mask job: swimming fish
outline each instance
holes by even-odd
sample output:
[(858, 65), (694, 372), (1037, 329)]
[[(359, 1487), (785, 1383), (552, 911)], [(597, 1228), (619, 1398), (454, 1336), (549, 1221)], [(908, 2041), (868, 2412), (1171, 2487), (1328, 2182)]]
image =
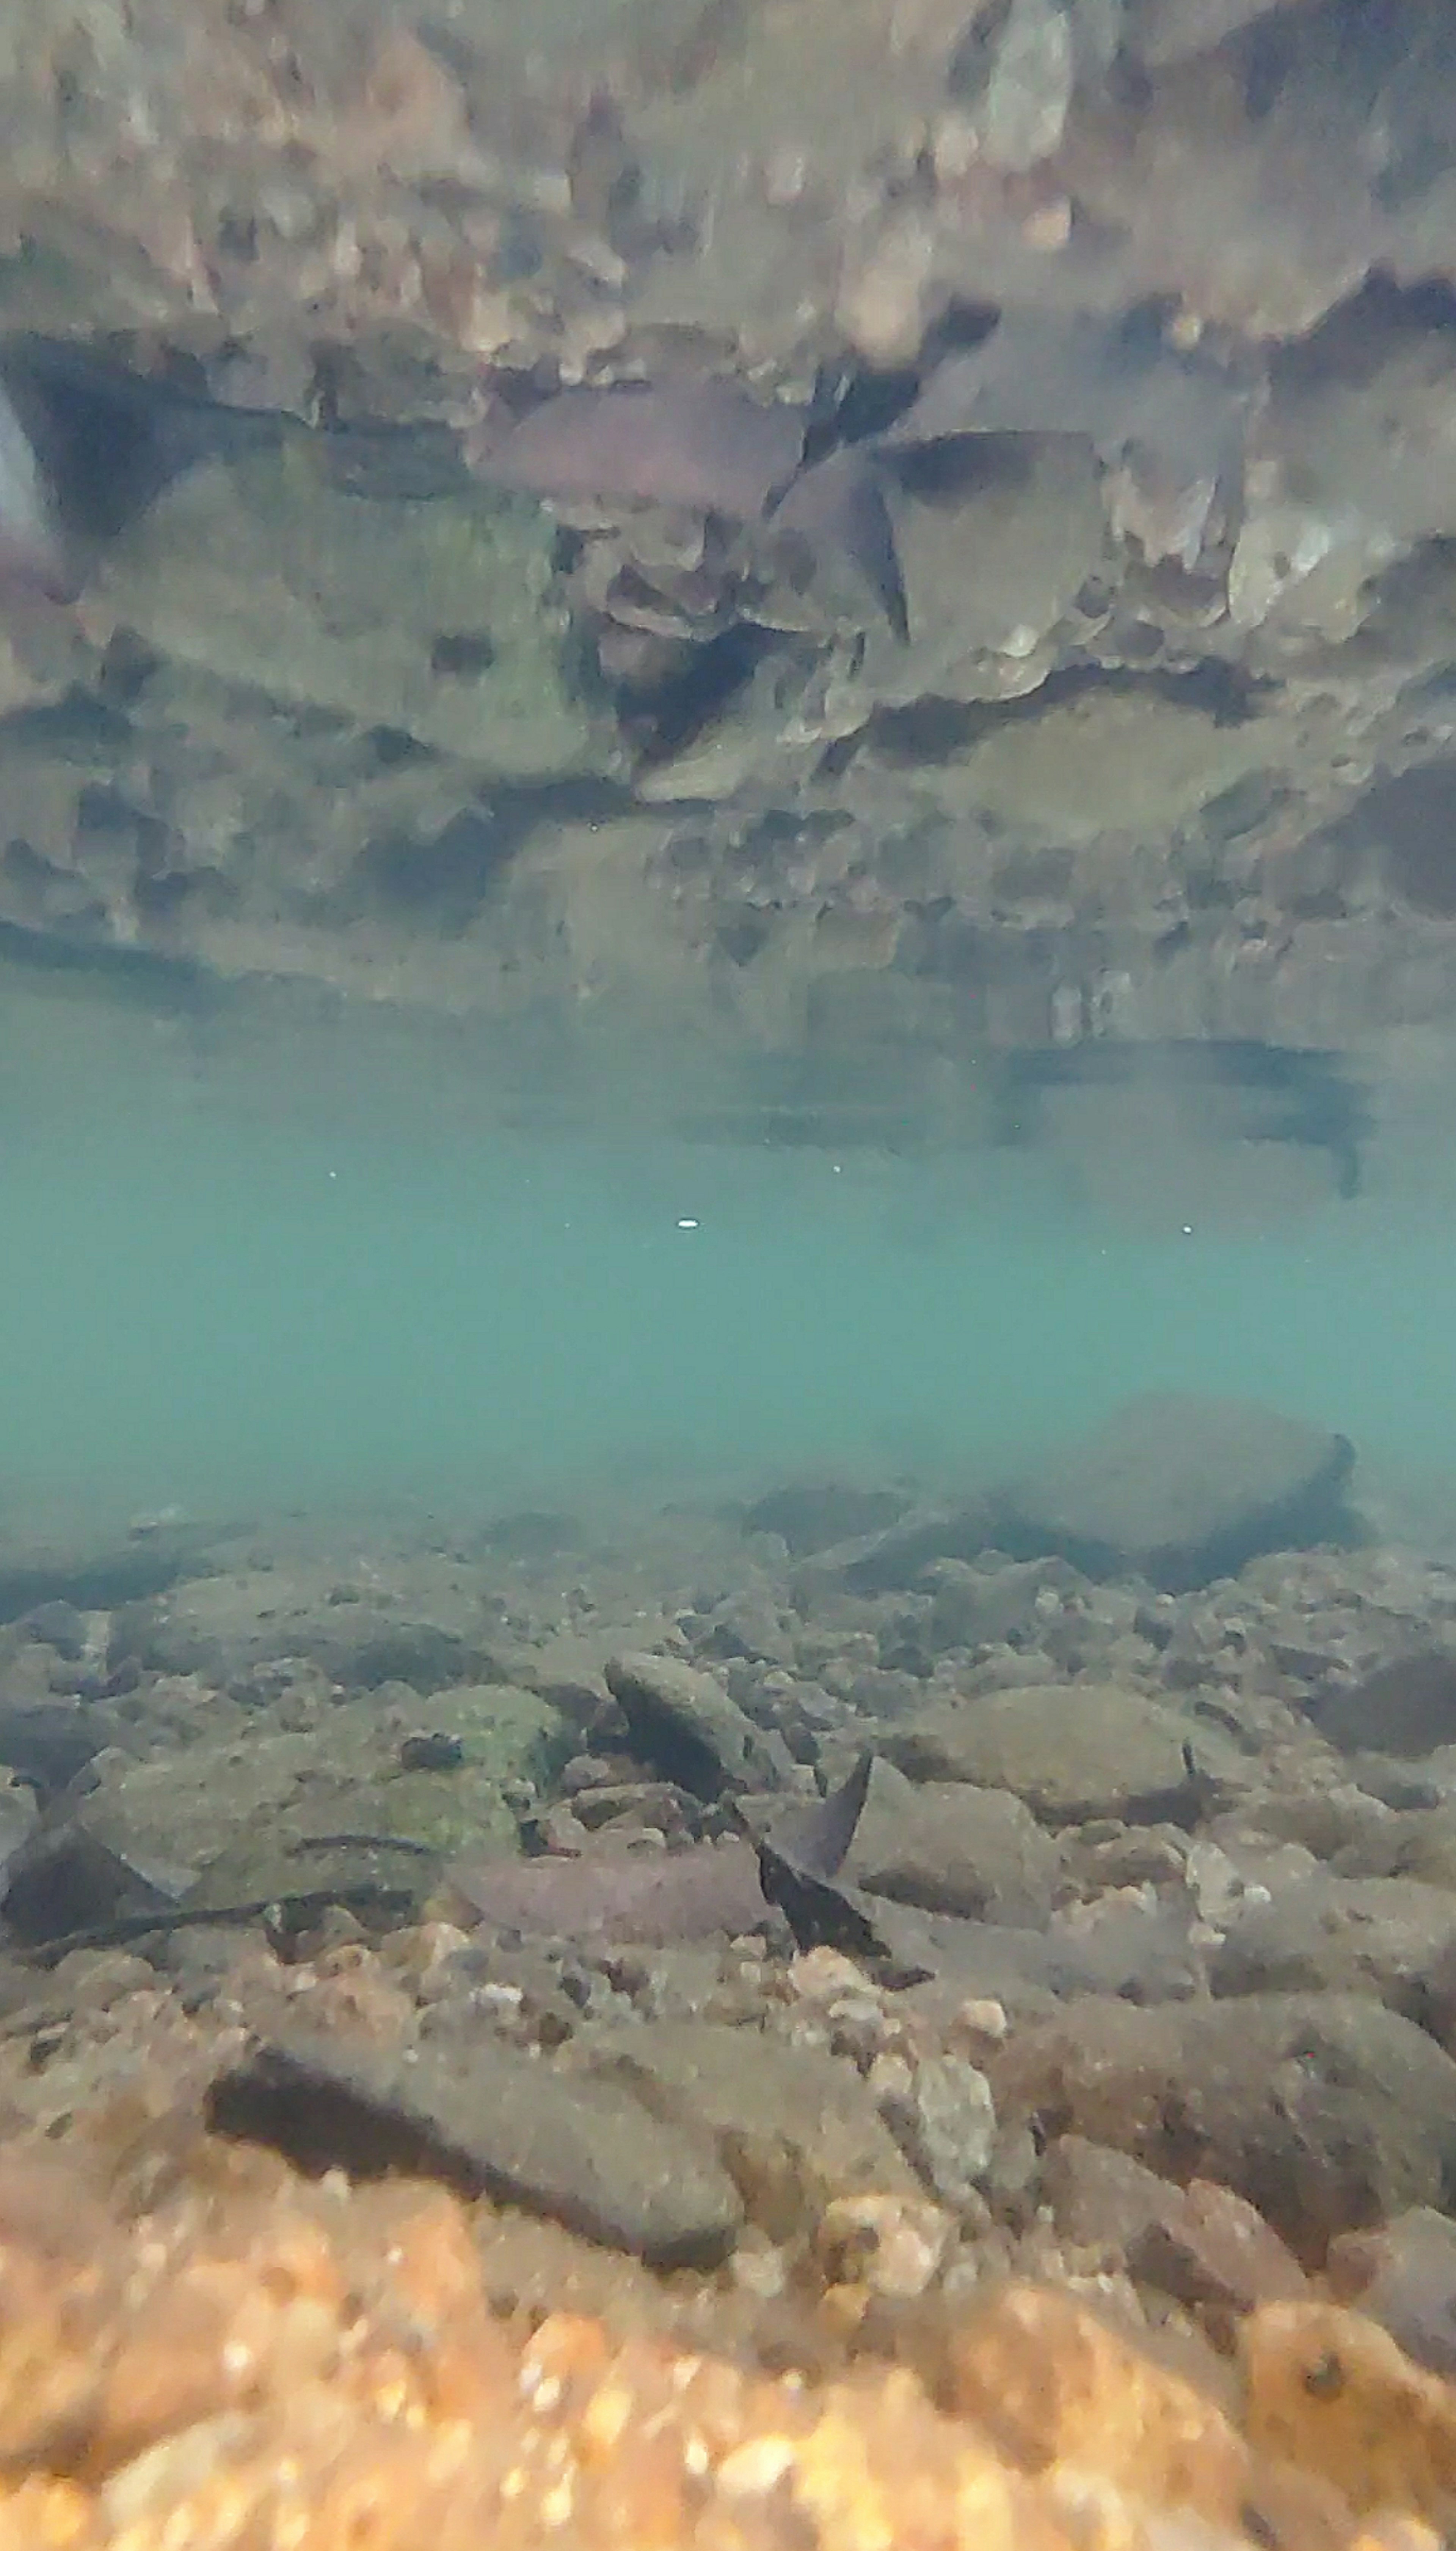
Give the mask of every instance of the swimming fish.
[(771, 1918), (754, 1846), (737, 1837), (648, 1856), (603, 1848), (572, 1858), (551, 1856), (525, 1860), (464, 1856), (445, 1872), (444, 1902), (459, 1908), (468, 1922), (535, 1935), (588, 1942), (655, 1946), (755, 1932)]
[(478, 430), (471, 455), (484, 477), (538, 496), (569, 501), (646, 501), (726, 515), (744, 522), (764, 518), (788, 486), (802, 460), (808, 412), (784, 403), (764, 402), (730, 380), (682, 378), (654, 383), (627, 382), (562, 389), (510, 425)]

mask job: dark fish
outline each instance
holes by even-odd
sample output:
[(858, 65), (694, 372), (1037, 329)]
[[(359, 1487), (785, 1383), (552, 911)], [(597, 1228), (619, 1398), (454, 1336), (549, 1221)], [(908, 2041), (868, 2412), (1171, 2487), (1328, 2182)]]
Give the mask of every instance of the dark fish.
[(850, 1955), (879, 1960), (890, 1955), (876, 1899), (839, 1882), (839, 1874), (850, 1850), (864, 1810), (874, 1766), (874, 1753), (867, 1748), (840, 1788), (821, 1801), (777, 1820), (759, 1844), (760, 1875), (765, 1896), (783, 1916), (798, 1948), (832, 1947)]
[(761, 1861), (766, 1854), (801, 1872), (829, 1880), (838, 1873), (848, 1855), (863, 1815), (876, 1757), (868, 1747), (859, 1757), (845, 1781), (824, 1797), (778, 1813), (759, 1843)]
[(82, 566), (149, 507), (168, 485), (204, 461), (274, 445), (299, 422), (278, 412), (238, 408), (138, 373), (81, 342), (27, 336), (9, 337), (0, 347), (0, 382), (35, 457), (62, 554)]
[(0, 390), (0, 585), (32, 589), (57, 599), (66, 598), (68, 583), (64, 551), (52, 495), (30, 440), (10, 399)]
[(541, 497), (582, 501), (647, 501), (720, 513), (744, 522), (762, 518), (793, 477), (802, 458), (807, 412), (780, 403), (762, 403), (730, 380), (683, 380), (563, 389), (499, 434), (476, 444), (472, 454), (483, 476)]

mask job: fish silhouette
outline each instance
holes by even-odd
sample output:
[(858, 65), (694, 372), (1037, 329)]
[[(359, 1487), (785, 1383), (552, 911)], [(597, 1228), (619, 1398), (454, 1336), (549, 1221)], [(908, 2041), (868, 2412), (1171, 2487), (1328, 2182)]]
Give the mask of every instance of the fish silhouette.
[(87, 342), (20, 333), (0, 341), (0, 586), (29, 587), (60, 599), (73, 599), (113, 542), (170, 486), (199, 466), (306, 440), (328, 483), (364, 497), (425, 499), (461, 493), (482, 480), (548, 500), (659, 503), (768, 527), (795, 542), (813, 561), (846, 560), (901, 639), (907, 634), (906, 604), (883, 474), (868, 444), (805, 453), (817, 417), (814, 408), (759, 398), (735, 381), (713, 377), (564, 389), (515, 420), (476, 430), (468, 455), (453, 428), (432, 422), (312, 424), (286, 410), (235, 405), (172, 378), (144, 374)]

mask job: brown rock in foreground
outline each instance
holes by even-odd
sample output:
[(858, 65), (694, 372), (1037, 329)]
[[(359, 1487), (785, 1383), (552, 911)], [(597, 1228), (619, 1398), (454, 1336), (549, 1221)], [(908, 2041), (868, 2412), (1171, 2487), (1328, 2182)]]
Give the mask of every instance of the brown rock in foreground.
[(468, 2215), (453, 2198), (403, 2184), (368, 2189), (222, 2177), (125, 2225), (69, 2170), (15, 2158), (0, 2167), (0, 2551), (310, 2546), (310, 2551), (476, 2551), (476, 2545), (813, 2546), (813, 2551), (895, 2551), (895, 2545), (1027, 2551), (1132, 2551), (1194, 2531), (1199, 2544), (1424, 2545), (1447, 2510), (1456, 2390), (1410, 2366), (1384, 2332), (1327, 2305), (1271, 2304), (1246, 2325), (1246, 2422), (1066, 2292), (1012, 2282), (958, 2309), (941, 2406), (904, 2366), (867, 2368), (830, 2383), (774, 2378), (656, 2339), (615, 2340), (598, 2321), (558, 2311), (529, 2331), (490, 2315)]
[(1456, 2159), (1456, 2066), (1419, 2028), (1370, 1997), (1277, 1992), (1149, 2008), (1089, 1995), (1068, 2002), (1055, 2017), (1020, 2033), (989, 2066), (998, 2116), (1112, 2146), (1172, 2181), (1215, 2180), (1245, 2197), (1304, 2264), (1319, 2265), (1333, 2236), (1443, 2198)]

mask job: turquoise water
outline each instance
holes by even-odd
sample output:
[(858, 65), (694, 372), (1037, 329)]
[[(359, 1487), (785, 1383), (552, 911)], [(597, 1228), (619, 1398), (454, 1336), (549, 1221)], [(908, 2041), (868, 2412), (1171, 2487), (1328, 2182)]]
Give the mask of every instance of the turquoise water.
[(917, 1160), (634, 1138), (618, 1117), (591, 1129), (511, 1134), (492, 1122), (486, 1093), (451, 1082), (460, 1056), (425, 1041), (404, 1060), (348, 1019), (305, 1048), (212, 1053), (187, 1024), (24, 995), (8, 1004), (0, 1073), (0, 1335), (7, 1342), (0, 1484), (7, 1499), (215, 1513), (411, 1502), (469, 1509), (572, 1494), (672, 1494), (832, 1467), (965, 1480), (998, 1473), (1141, 1387), (1235, 1388), (1347, 1430), (1366, 1454), (1415, 1473), (1456, 1470), (1450, 1221), (1430, 1177), (1402, 1193), (1398, 1147), (1359, 1199), (1340, 1200), (1320, 1160), (1270, 1145), (1155, 1154), (1146, 1126), (1031, 1155), (969, 1151)]

